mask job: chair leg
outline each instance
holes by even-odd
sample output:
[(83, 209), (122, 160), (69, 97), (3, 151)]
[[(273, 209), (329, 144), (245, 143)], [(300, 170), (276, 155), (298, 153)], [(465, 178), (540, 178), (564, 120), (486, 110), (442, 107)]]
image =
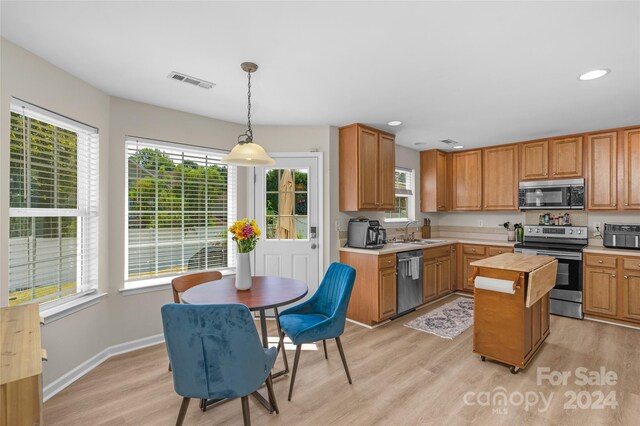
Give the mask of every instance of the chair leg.
[(181, 426), (183, 423), (190, 401), (190, 398), (184, 397), (181, 405), (177, 420), (176, 421), (176, 426)]
[(339, 350), (342, 361), (348, 380), (349, 384), (352, 384), (351, 376), (350, 375), (343, 349), (340, 339), (340, 337), (336, 337), (335, 339)]
[(288, 401), (291, 401), (292, 393), (294, 385), (297, 369), (300, 356), (301, 350), (302, 345), (297, 345), (295, 355), (293, 369), (290, 381), (290, 387), (288, 397)]
[(326, 340), (321, 341), (323, 342), (323, 347), (324, 351), (325, 359), (328, 359), (328, 355), (327, 351)]
[(244, 426), (250, 426), (251, 424), (250, 415), (250, 411), (248, 399), (248, 396), (243, 396), (241, 399), (242, 408), (243, 414), (243, 420)]
[(279, 415), (279, 410), (275, 396), (273, 388), (273, 386), (272, 377), (270, 373), (265, 382), (268, 392), (269, 401), (271, 404), (277, 415), (278, 413)]
[(289, 372), (288, 360), (287, 358), (286, 351), (284, 347), (284, 339), (285, 335), (282, 331), (279, 319), (279, 314), (277, 308), (274, 308), (274, 312), (279, 340), (277, 348), (278, 353), (282, 348), (282, 353), (284, 365), (284, 371)]

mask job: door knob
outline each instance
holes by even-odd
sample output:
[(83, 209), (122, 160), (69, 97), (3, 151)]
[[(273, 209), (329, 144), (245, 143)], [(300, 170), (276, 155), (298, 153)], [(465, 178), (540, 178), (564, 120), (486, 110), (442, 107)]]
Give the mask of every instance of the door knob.
[(316, 249), (317, 247), (318, 246), (314, 243), (311, 244), (311, 249)]

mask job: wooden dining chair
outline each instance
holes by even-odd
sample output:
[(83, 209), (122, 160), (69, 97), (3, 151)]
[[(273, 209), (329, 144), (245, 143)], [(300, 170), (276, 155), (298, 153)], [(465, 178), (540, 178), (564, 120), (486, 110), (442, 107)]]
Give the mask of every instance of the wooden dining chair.
[[(195, 286), (201, 284), (222, 279), (222, 274), (218, 271), (207, 271), (203, 272), (199, 272), (180, 276), (171, 280), (174, 303), (182, 303), (181, 296), (182, 293)], [(171, 371), (171, 365), (169, 362), (168, 371)]]
[(172, 281), (173, 298), (175, 303), (182, 303), (181, 294), (191, 288), (197, 285), (208, 282), (222, 279), (222, 274), (218, 271), (207, 271), (205, 272), (201, 272), (184, 275), (174, 278)]

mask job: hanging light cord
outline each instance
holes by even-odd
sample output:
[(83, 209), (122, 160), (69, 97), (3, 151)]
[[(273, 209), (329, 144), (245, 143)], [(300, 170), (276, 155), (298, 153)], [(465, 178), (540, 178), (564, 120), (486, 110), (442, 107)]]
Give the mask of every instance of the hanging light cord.
[(251, 126), (251, 72), (248, 72), (248, 105), (247, 122), (248, 128), (246, 132), (238, 137), (238, 143), (240, 144), (253, 143), (253, 138)]

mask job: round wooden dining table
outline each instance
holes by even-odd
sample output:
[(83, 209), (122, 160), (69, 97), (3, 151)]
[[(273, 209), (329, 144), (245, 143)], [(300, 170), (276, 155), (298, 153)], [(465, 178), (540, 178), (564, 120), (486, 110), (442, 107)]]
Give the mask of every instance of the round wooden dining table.
[(246, 306), (252, 311), (258, 311), (260, 316), (261, 331), (263, 347), (268, 348), (268, 337), (266, 321), (266, 309), (273, 309), (277, 327), (279, 344), (278, 351), (282, 350), (285, 369), (272, 375), (276, 378), (289, 372), (288, 363), (281, 336), (281, 331), (277, 308), (302, 299), (308, 292), (308, 287), (304, 282), (289, 278), (270, 276), (252, 276), (252, 287), (248, 290), (239, 290), (235, 288), (235, 278), (226, 278), (201, 284), (189, 289), (182, 294), (183, 303), (194, 304), (242, 304)]
[[(260, 316), (261, 332), (263, 347), (268, 348), (268, 336), (266, 322), (266, 309), (273, 309), (277, 327), (278, 337), (277, 352), (282, 351), (284, 370), (272, 374), (272, 378), (277, 378), (289, 372), (288, 362), (284, 345), (277, 308), (301, 299), (309, 292), (306, 284), (298, 280), (280, 277), (268, 276), (253, 276), (252, 281), (252, 287), (248, 290), (238, 290), (235, 286), (235, 278), (226, 278), (197, 285), (184, 292), (181, 297), (183, 302), (189, 304), (242, 304), (246, 306), (252, 311), (258, 311)], [(257, 391), (251, 393), (269, 412), (273, 412), (274, 408), (268, 400)], [(217, 405), (225, 400), (202, 400), (200, 408), (204, 411), (207, 407)]]

